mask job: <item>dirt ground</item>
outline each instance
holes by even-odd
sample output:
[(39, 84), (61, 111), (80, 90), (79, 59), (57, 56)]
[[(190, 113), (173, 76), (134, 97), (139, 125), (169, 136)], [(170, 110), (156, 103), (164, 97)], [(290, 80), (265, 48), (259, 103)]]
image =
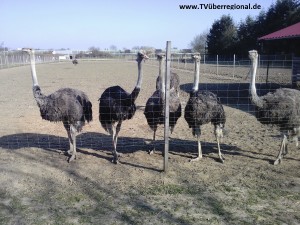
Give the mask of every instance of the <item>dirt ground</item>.
[[(29, 66), (0, 70), (0, 122), (0, 224), (300, 224), (300, 152), (292, 142), (289, 146), (289, 152), (282, 164), (276, 166), (272, 165), (280, 147), (281, 137), (279, 131), (274, 127), (268, 127), (260, 124), (253, 115), (253, 108), (248, 100), (248, 80), (243, 80), (241, 76), (203, 74), (200, 79), (201, 87), (218, 93), (224, 105), (227, 118), (226, 126), (227, 134), (222, 141), (221, 148), (226, 159), (224, 165), (218, 161), (217, 148), (211, 124), (203, 126), (202, 137), (203, 159), (197, 162), (189, 163), (190, 159), (197, 155), (197, 143), (183, 117), (180, 118), (170, 139), (170, 156), (168, 173), (163, 173), (163, 126), (158, 131), (158, 151), (153, 155), (148, 155), (147, 150), (151, 148), (152, 133), (143, 114), (145, 103), (154, 91), (158, 67), (145, 63), (142, 89), (137, 101), (138, 110), (132, 120), (124, 122), (120, 134), (118, 145), (119, 151), (124, 154), (118, 165), (111, 163), (112, 140), (100, 125), (98, 118), (98, 97), (108, 86), (119, 85), (131, 92), (137, 79), (137, 63), (117, 61), (80, 61), (76, 67), (71, 62), (37, 65), (37, 74), (43, 94), (49, 94), (62, 87), (70, 87), (79, 89), (87, 93), (93, 105), (93, 121), (85, 126), (82, 133), (78, 136), (78, 158), (69, 164), (64, 153), (68, 148), (67, 134), (61, 123), (52, 123), (41, 119), (38, 108), (32, 94), (32, 84)], [(181, 85), (180, 98), (184, 109), (193, 78), (193, 73), (179, 70)], [(268, 86), (260, 85), (263, 92)], [(281, 72), (275, 75), (282, 79)], [(246, 75), (249, 69), (244, 67)]]

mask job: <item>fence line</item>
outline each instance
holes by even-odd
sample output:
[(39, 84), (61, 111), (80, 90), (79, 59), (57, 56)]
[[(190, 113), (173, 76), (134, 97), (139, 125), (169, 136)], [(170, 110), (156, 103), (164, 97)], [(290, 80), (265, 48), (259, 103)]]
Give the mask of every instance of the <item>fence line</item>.
[[(215, 74), (218, 76), (224, 76), (239, 79), (246, 78), (249, 71), (250, 60), (246, 58), (239, 58), (235, 55), (229, 56), (201, 54), (201, 73), (208, 74)], [(259, 60), (259, 78), (262, 81), (272, 81), (272, 75), (276, 73), (276, 75), (280, 74), (282, 77), (281, 83), (286, 84), (291, 84), (291, 78), (293, 61), (291, 57), (286, 55), (281, 56), (271, 55), (260, 55)], [(29, 56), (19, 51), (4, 51), (0, 53), (0, 69), (2, 69), (19, 66), (29, 65)], [(191, 53), (171, 53), (171, 69), (183, 70), (188, 71), (193, 71), (193, 61), (191, 57)], [(94, 57), (87, 55), (78, 55), (70, 54), (78, 58), (79, 62), (85, 60), (112, 60), (131, 61), (135, 61), (136, 57), (136, 53), (112, 53), (108, 54), (105, 54), (99, 57)], [(39, 52), (37, 50), (36, 55), (36, 63), (46, 63), (59, 62), (61, 61), (59, 55), (55, 54)], [(156, 54), (149, 54), (150, 59), (146, 63), (152, 65), (157, 65)], [(65, 60), (62, 61), (70, 61), (69, 56), (71, 55), (66, 55)]]
[[(21, 52), (0, 52), (0, 69), (2, 69), (20, 66), (29, 65), (30, 63), (29, 57), (28, 55)], [(56, 56), (49, 54), (36, 54), (36, 62), (37, 64), (41, 63), (45, 63), (58, 62), (59, 59), (58, 56)]]

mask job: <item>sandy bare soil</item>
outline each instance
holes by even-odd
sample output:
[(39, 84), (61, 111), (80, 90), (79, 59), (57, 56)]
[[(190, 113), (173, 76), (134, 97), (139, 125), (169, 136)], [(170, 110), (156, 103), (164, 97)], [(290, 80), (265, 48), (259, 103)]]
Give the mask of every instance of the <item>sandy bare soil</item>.
[[(272, 165), (280, 146), (281, 136), (276, 128), (261, 125), (253, 115), (253, 108), (248, 100), (248, 86), (243, 76), (205, 74), (200, 77), (201, 88), (208, 89), (217, 93), (224, 104), (227, 117), (226, 128), (228, 132), (222, 142), (221, 149), (226, 159), (224, 165), (218, 161), (217, 148), (211, 125), (204, 125), (202, 134), (203, 159), (198, 162), (190, 163), (189, 159), (196, 156), (197, 144), (183, 117), (180, 118), (170, 139), (169, 173), (162, 173), (163, 160), (160, 150), (151, 156), (146, 153), (151, 146), (152, 133), (143, 114), (145, 103), (154, 91), (158, 67), (146, 63), (144, 67), (144, 76), (142, 90), (137, 100), (138, 109), (133, 119), (123, 123), (118, 144), (119, 151), (125, 154), (117, 165), (111, 163), (112, 140), (100, 125), (98, 118), (98, 97), (108, 86), (119, 85), (130, 92), (134, 88), (137, 76), (136, 63), (118, 61), (80, 62), (76, 67), (71, 62), (51, 64), (37, 65), (37, 72), (41, 88), (44, 94), (49, 94), (62, 87), (70, 87), (79, 89), (87, 93), (93, 104), (93, 121), (84, 127), (82, 133), (78, 137), (78, 158), (69, 164), (64, 153), (69, 147), (66, 133), (61, 123), (51, 123), (41, 119), (38, 108), (32, 95), (30, 70), (29, 66), (0, 70), (0, 119), (0, 224), (300, 224), (300, 153), (293, 143), (289, 145), (289, 153), (280, 166)], [(184, 109), (193, 78), (193, 73), (180, 70), (181, 88), (180, 98)], [(163, 149), (163, 127), (158, 130), (159, 150)], [(260, 93), (267, 92), (272, 85), (260, 85)], [(244, 67), (246, 75), (249, 69)]]

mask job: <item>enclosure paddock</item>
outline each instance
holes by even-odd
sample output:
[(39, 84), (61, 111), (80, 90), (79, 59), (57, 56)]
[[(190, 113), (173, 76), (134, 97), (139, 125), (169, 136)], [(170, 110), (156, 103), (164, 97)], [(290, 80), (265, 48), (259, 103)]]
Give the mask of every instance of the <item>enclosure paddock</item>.
[[(87, 93), (93, 105), (93, 121), (84, 127), (82, 133), (77, 136), (78, 155), (76, 160), (68, 164), (64, 151), (69, 147), (67, 136), (61, 123), (51, 123), (41, 119), (38, 108), (32, 94), (32, 84), (29, 66), (0, 69), (0, 102), (1, 106), (0, 145), (0, 223), (6, 224), (21, 223), (71, 223), (75, 224), (105, 222), (109, 224), (139, 224), (146, 223), (195, 224), (209, 221), (213, 224), (226, 223), (267, 223), (276, 224), (277, 220), (290, 224), (299, 223), (300, 179), (300, 151), (290, 144), (289, 153), (282, 164), (276, 167), (270, 164), (277, 156), (281, 134), (274, 128), (261, 125), (253, 115), (253, 108), (248, 99), (249, 77), (245, 81), (250, 67), (235, 68), (241, 73), (233, 75), (219, 67), (220, 74), (203, 72), (205, 67), (200, 68), (200, 89), (207, 89), (219, 95), (227, 116), (226, 126), (227, 134), (221, 142), (222, 152), (226, 159), (224, 165), (218, 162), (217, 147), (211, 125), (204, 125), (201, 137), (203, 157), (199, 162), (190, 163), (189, 160), (197, 155), (197, 144), (183, 117), (179, 119), (171, 136), (170, 147), (169, 174), (161, 173), (163, 162), (161, 154), (163, 147), (163, 129), (159, 128), (157, 132), (158, 142), (155, 155), (147, 155), (153, 134), (149, 127), (143, 114), (146, 101), (155, 90), (158, 71), (157, 65), (151, 61), (145, 63), (143, 82), (140, 94), (136, 101), (137, 109), (134, 118), (123, 123), (118, 142), (118, 151), (124, 154), (118, 165), (111, 163), (112, 140), (101, 126), (98, 119), (98, 99), (106, 88), (113, 85), (119, 85), (129, 92), (134, 88), (137, 76), (136, 62), (114, 61), (80, 61), (76, 67), (70, 62), (37, 64), (38, 81), (45, 95), (64, 87), (69, 87), (79, 89)], [(262, 68), (258, 73), (260, 84), (257, 89), (259, 95), (279, 86), (290, 86), (290, 70), (282, 69), (277, 71), (273, 68), (269, 72), (270, 84), (265, 84), (265, 73)], [(175, 70), (180, 77), (180, 100), (184, 110), (193, 81), (193, 71)]]

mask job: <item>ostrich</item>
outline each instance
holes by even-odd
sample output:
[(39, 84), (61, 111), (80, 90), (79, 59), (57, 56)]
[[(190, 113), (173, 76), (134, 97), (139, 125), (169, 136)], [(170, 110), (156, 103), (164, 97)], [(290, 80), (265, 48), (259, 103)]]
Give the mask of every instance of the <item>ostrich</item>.
[[(163, 71), (164, 67), (165, 56), (163, 54), (157, 55), (159, 63), (159, 80), (159, 84), (160, 86), (147, 101), (145, 109), (144, 114), (147, 120), (148, 124), (153, 131), (153, 144), (155, 141), (156, 131), (159, 124), (164, 124), (164, 107), (165, 85), (165, 79)], [(169, 107), (170, 112), (169, 115), (169, 124), (171, 132), (172, 133), (177, 121), (181, 115), (181, 105), (180, 100), (178, 96), (178, 93), (175, 88), (170, 88)], [(149, 155), (150, 154), (154, 153), (155, 149), (155, 143), (154, 145), (153, 149), (149, 151)]]
[(252, 63), (251, 74), (250, 92), (251, 96), (251, 100), (255, 107), (256, 116), (257, 120), (264, 124), (272, 124), (278, 126), (283, 135), (281, 146), (277, 157), (274, 162), (274, 166), (282, 162), (283, 156), (287, 154), (288, 151), (287, 146), (288, 142), (288, 138), (293, 140), (296, 142), (296, 146), (298, 146), (298, 138), (300, 135), (300, 91), (292, 89), (286, 88), (282, 88), (278, 89), (274, 92), (270, 92), (263, 96), (258, 96), (256, 90), (255, 82), (256, 78), (257, 67), (258, 61), (258, 54), (256, 50), (250, 50), (249, 53), (249, 57)]
[(142, 74), (143, 76), (142, 67), (142, 63), (144, 59), (148, 59), (148, 57), (142, 50), (137, 54), (138, 72), (138, 79), (135, 87), (133, 91), (129, 93), (119, 86), (113, 86), (108, 88), (104, 91), (99, 99), (99, 120), (103, 128), (112, 136), (113, 144), (113, 162), (117, 164), (118, 162), (118, 157), (122, 155), (116, 151), (117, 141), (119, 132), (123, 121), (131, 119), (134, 116), (136, 109), (135, 101), (139, 94), (142, 82)]
[(70, 150), (68, 152), (69, 156), (68, 162), (70, 162), (76, 158), (76, 136), (82, 129), (86, 122), (90, 122), (92, 119), (92, 105), (89, 99), (85, 93), (79, 90), (68, 88), (64, 88), (60, 89), (53, 93), (47, 96), (42, 93), (39, 85), (37, 79), (35, 64), (35, 53), (33, 49), (29, 48), (23, 48), (22, 50), (28, 53), (30, 57), (31, 68), (31, 72), (33, 83), (33, 94), (38, 106), (39, 106), (42, 119), (54, 122), (62, 121), (65, 128), (67, 132), (70, 146)]
[(190, 128), (192, 128), (192, 132), (194, 136), (197, 136), (198, 144), (198, 157), (190, 160), (193, 161), (197, 161), (202, 158), (202, 152), (200, 139), (201, 131), (201, 125), (203, 125), (211, 122), (214, 126), (214, 132), (216, 139), (218, 147), (218, 154), (221, 161), (223, 164), (225, 159), (221, 153), (219, 141), (223, 136), (223, 130), (226, 121), (225, 112), (222, 105), (217, 97), (214, 93), (207, 91), (198, 91), (198, 87), (200, 68), (200, 54), (194, 54), (193, 57), (195, 61), (194, 85), (193, 89), (190, 93), (190, 97), (185, 108), (185, 114), (184, 116)]
[(76, 66), (78, 64), (78, 60), (77, 59), (73, 59), (75, 60), (72, 60), (72, 63)]

